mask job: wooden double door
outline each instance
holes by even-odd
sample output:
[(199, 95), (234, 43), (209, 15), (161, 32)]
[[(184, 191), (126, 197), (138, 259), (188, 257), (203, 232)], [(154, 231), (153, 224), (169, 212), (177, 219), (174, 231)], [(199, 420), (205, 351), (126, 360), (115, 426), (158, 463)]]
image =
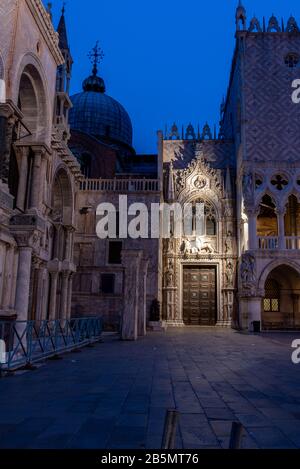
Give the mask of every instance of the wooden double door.
[(183, 269), (183, 320), (186, 325), (214, 326), (216, 324), (217, 312), (217, 299), (216, 276), (216, 267), (204, 266), (194, 267), (185, 266)]

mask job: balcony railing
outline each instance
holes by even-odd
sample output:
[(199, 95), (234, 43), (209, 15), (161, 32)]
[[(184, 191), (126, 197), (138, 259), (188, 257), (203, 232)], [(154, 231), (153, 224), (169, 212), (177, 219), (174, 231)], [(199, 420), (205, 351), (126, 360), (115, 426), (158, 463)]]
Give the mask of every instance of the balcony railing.
[(259, 249), (264, 250), (268, 250), (281, 249), (281, 246), (283, 246), (282, 249), (291, 250), (300, 250), (300, 237), (284, 237), (283, 243), (281, 245), (279, 237), (258, 237), (258, 245)]
[(278, 249), (279, 245), (279, 242), (278, 237), (259, 237), (258, 240), (259, 249), (266, 250)]
[(286, 249), (292, 250), (296, 250), (300, 249), (300, 237), (285, 237), (285, 245)]
[(155, 179), (86, 179), (80, 182), (80, 190), (85, 191), (93, 191), (126, 192), (159, 192), (159, 180)]
[(100, 340), (102, 332), (102, 320), (98, 317), (92, 318), (79, 318), (67, 320), (37, 321), (0, 321), (0, 370), (8, 371), (19, 368), (68, 351), (85, 346)]

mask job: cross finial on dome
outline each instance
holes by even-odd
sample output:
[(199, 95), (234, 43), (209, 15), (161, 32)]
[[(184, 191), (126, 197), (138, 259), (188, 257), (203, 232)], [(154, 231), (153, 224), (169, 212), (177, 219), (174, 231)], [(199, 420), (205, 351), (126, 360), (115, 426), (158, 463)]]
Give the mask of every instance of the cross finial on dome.
[(88, 55), (93, 65), (93, 75), (96, 76), (98, 72), (98, 68), (97, 66), (104, 57), (104, 53), (102, 49), (101, 49), (99, 45), (99, 41), (97, 41), (95, 46)]

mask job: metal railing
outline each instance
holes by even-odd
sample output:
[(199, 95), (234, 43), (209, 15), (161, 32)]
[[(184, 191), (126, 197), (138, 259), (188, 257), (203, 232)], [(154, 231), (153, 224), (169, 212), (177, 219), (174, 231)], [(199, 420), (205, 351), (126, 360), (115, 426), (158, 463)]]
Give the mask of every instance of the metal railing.
[(116, 179), (86, 179), (80, 182), (80, 191), (104, 191), (131, 192), (159, 192), (159, 181), (156, 179)]
[(0, 339), (2, 346), (2, 352), (0, 358), (0, 370), (10, 370), (19, 368), (59, 354), (68, 351), (88, 345), (100, 340), (102, 332), (102, 320), (98, 317), (92, 318), (77, 318), (68, 320), (18, 321), (0, 321)]

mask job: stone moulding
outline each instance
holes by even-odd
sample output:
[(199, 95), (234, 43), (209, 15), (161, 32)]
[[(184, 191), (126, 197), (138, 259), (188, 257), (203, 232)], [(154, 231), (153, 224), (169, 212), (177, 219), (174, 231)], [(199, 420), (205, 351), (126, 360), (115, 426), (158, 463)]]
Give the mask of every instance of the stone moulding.
[(25, 0), (38, 26), (40, 31), (44, 38), (46, 43), (49, 47), (50, 51), (54, 58), (57, 66), (64, 64), (64, 59), (61, 52), (59, 48), (59, 40), (57, 32), (54, 29), (50, 18), (41, 1), (42, 0)]

